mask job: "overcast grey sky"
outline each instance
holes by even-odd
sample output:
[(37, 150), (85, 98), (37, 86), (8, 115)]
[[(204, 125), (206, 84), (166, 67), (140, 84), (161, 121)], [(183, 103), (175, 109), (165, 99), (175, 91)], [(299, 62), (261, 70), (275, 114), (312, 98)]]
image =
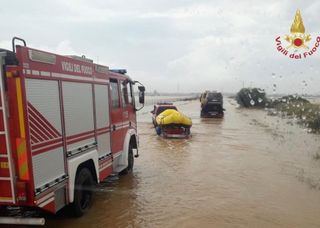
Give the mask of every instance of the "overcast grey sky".
[(228, 92), (237, 92), (243, 85), (262, 87), (271, 95), (274, 88), (277, 93), (320, 93), (320, 49), (315, 55), (303, 60), (293, 60), (280, 54), (276, 49), (275, 37), (289, 34), (296, 10), (300, 8), (306, 30), (313, 37), (308, 46), (313, 46), (316, 38), (320, 33), (320, 1), (306, 1), (278, 0), (264, 1), (242, 0), (238, 1), (192, 0), (137, 0), (133, 1), (127, 0), (73, 0), (41, 1), (30, 0), (26, 1), (2, 1), (0, 9), (1, 28), (0, 47), (11, 49), (11, 38), (18, 35), (27, 41), (28, 46), (62, 54), (70, 54), (85, 55), (97, 62), (113, 68), (126, 68), (131, 77), (142, 82), (149, 92), (155, 90), (169, 92), (200, 92), (207, 89)]

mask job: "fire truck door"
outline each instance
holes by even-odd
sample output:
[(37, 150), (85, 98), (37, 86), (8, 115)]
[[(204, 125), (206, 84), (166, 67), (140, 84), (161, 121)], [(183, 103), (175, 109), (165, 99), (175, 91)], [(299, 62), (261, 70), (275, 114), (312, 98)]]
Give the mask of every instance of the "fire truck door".
[(122, 110), (120, 99), (121, 99), (120, 95), (121, 95), (119, 86), (118, 82), (120, 82), (116, 79), (111, 79), (110, 82), (111, 105), (111, 149), (113, 154), (117, 154), (117, 153), (122, 151), (123, 150), (123, 146), (124, 138), (122, 129), (123, 123), (123, 114), (122, 116), (123, 108)]
[(134, 115), (134, 108), (131, 90), (131, 86), (129, 82), (127, 80), (125, 81), (121, 81), (120, 85), (121, 91), (121, 102), (123, 110), (122, 112), (123, 124), (123, 128), (124, 134), (125, 134), (132, 123), (135, 122)]

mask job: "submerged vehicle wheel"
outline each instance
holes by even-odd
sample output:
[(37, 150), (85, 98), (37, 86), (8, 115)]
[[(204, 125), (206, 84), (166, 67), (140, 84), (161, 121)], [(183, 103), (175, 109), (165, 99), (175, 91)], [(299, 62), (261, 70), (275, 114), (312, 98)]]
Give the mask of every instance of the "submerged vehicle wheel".
[(120, 174), (123, 175), (125, 175), (132, 172), (134, 164), (133, 148), (131, 143), (129, 144), (128, 153), (128, 164), (127, 169), (126, 167), (123, 171), (122, 170)]
[(87, 168), (82, 168), (77, 174), (75, 182), (74, 197), (74, 201), (72, 205), (73, 212), (76, 217), (80, 217), (88, 211), (92, 204), (93, 195), (94, 181), (91, 173), (89, 169)]

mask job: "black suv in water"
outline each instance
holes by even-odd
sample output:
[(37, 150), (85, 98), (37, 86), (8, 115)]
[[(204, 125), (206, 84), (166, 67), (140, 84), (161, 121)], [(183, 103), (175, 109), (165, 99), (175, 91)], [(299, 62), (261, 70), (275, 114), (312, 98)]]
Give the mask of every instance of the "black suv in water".
[(201, 106), (201, 111), (200, 116), (203, 117), (213, 117), (222, 118), (224, 115), (223, 101), (223, 97), (221, 93), (220, 92), (212, 91), (205, 91), (207, 92), (202, 93), (200, 98)]

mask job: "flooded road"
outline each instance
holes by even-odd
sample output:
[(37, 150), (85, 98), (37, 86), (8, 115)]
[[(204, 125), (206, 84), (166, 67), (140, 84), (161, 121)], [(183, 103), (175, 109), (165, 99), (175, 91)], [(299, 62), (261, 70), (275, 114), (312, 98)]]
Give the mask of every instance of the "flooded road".
[(177, 102), (178, 109), (193, 119), (192, 138), (182, 140), (168, 140), (157, 136), (151, 123), (150, 106), (143, 109), (139, 115), (140, 157), (135, 162), (133, 174), (109, 181), (98, 188), (93, 206), (87, 215), (78, 219), (74, 219), (61, 216), (47, 219), (47, 226), (52, 227), (238, 227), (320, 227), (320, 155), (319, 135), (309, 134), (290, 120), (267, 116), (265, 111), (237, 109), (234, 101), (225, 99), (225, 119), (199, 119), (200, 106), (199, 101)]

